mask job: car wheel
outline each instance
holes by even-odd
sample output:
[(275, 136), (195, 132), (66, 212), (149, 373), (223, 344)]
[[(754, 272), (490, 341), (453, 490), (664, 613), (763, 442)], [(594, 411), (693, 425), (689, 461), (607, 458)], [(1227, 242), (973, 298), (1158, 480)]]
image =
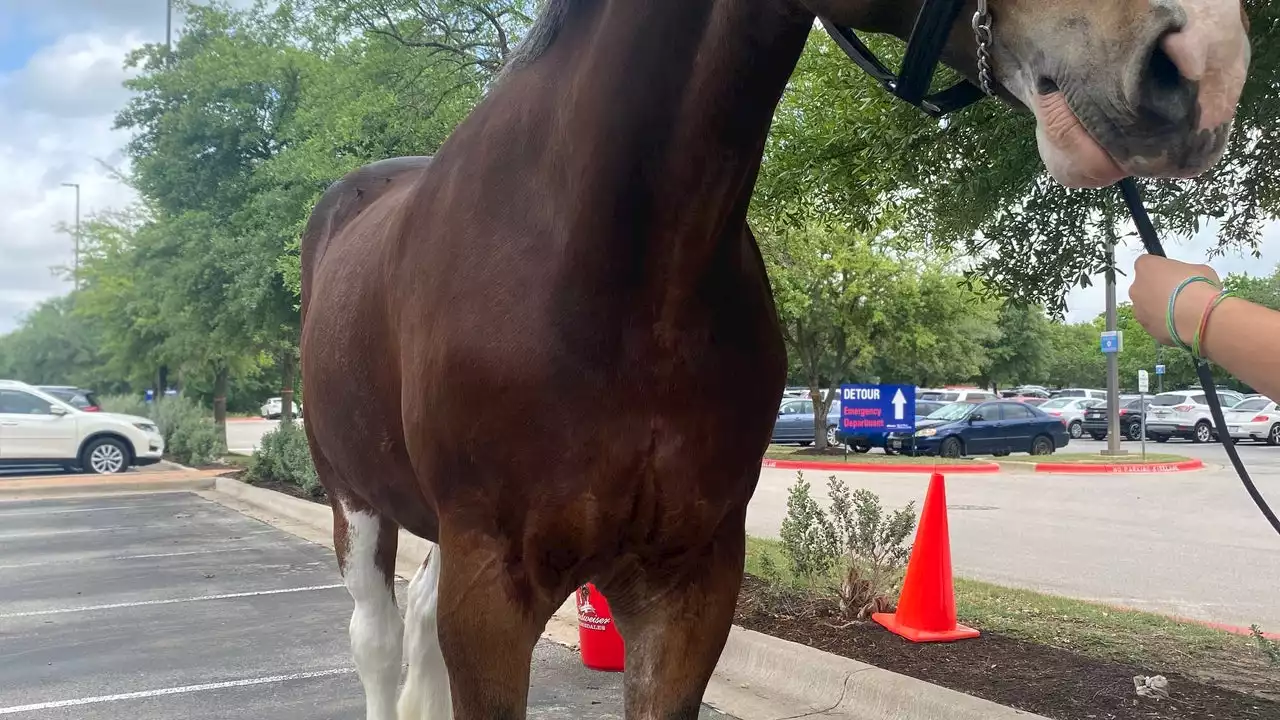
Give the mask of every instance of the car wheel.
[(853, 444), (849, 446), (855, 453), (864, 454), (870, 452), (871, 448), (870, 444)]
[(1083, 427), (1081, 421), (1075, 421), (1070, 424), (1069, 429), (1069, 434), (1072, 439), (1080, 439), (1083, 435)]
[(1164, 443), (1169, 442), (1170, 436), (1166, 435), (1153, 435), (1152, 437), (1156, 442), (1160, 443)]
[(1205, 443), (1210, 442), (1213, 438), (1213, 433), (1212, 428), (1208, 422), (1202, 421), (1195, 425), (1193, 441), (1197, 443)]
[(1127, 436), (1130, 440), (1137, 441), (1142, 439), (1142, 427), (1140, 422), (1134, 422), (1128, 426)]
[(1033, 439), (1030, 455), (1049, 455), (1053, 453), (1055, 448), (1052, 439), (1047, 436), (1041, 435)]
[(1276, 424), (1271, 427), (1266, 440), (1267, 444), (1273, 446), (1280, 445), (1280, 424)]
[(942, 442), (939, 448), (939, 456), (949, 458), (960, 458), (963, 454), (963, 446), (961, 440), (955, 437), (949, 437)]
[(833, 425), (828, 427), (826, 432), (827, 440), (827, 447), (835, 448), (839, 446), (837, 427)]
[(1089, 434), (1093, 440), (1098, 441), (1104, 440), (1106, 437), (1106, 433), (1101, 433), (1093, 432)]
[(129, 466), (129, 453), (127, 447), (119, 440), (107, 437), (94, 440), (84, 450), (81, 460), (82, 467), (87, 472), (95, 474), (115, 474), (127, 471)]

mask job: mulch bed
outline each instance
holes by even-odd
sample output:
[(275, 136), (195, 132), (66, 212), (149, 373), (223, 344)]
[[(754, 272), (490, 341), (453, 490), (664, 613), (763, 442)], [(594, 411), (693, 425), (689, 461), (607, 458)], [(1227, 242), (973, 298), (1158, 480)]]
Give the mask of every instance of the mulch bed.
[[(1011, 707), (1058, 720), (1280, 720), (1280, 703), (1212, 686), (1180, 675), (1095, 659), (1063, 650), (985, 632), (980, 638), (953, 643), (909, 643), (872, 622), (846, 623), (836, 616), (833, 607), (785, 605), (787, 614), (769, 608), (777, 603), (764, 581), (747, 575), (740, 594), (735, 623), (749, 629), (870, 664)], [(1133, 676), (1163, 674), (1169, 681), (1170, 700), (1141, 698), (1134, 691)]]

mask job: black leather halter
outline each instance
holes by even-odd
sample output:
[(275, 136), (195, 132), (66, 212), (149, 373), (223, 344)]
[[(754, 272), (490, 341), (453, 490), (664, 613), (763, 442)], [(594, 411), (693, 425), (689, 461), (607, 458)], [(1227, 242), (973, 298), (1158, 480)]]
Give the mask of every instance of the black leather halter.
[(862, 69), (881, 84), (887, 91), (931, 116), (940, 117), (984, 99), (985, 94), (980, 88), (968, 81), (962, 81), (945, 90), (926, 96), (948, 37), (967, 0), (925, 0), (913, 26), (900, 72), (896, 75), (884, 65), (850, 28), (838, 25), (825, 18), (820, 18), (824, 27), (844, 52)]

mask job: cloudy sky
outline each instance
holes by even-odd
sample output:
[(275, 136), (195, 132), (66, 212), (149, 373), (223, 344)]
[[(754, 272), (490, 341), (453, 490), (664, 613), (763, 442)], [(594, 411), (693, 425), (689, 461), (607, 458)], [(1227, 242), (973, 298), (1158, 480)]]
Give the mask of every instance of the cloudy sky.
[[(128, 137), (111, 129), (113, 114), (125, 102), (123, 58), (128, 51), (147, 42), (163, 41), (166, 0), (0, 0), (0, 319), (0, 334), (11, 330), (25, 313), (43, 299), (65, 292), (70, 285), (53, 273), (52, 267), (71, 265), (72, 237), (57, 232), (56, 224), (73, 222), (75, 192), (61, 183), (80, 183), (83, 215), (129, 204), (133, 192), (112, 179), (104, 164), (121, 168), (124, 162), (121, 149)], [(1264, 244), (1262, 260), (1234, 255), (1212, 261), (1219, 273), (1240, 272), (1266, 273), (1280, 260), (1280, 230), (1273, 225)], [(1100, 279), (1094, 287), (1074, 292), (1068, 301), (1071, 320), (1089, 319), (1102, 310), (1103, 297)], [(1206, 236), (1167, 243), (1169, 252), (1179, 258), (1203, 260), (1213, 238)], [(1137, 248), (1120, 253), (1121, 267), (1130, 267)], [(1126, 299), (1128, 280), (1121, 278), (1120, 299)]]

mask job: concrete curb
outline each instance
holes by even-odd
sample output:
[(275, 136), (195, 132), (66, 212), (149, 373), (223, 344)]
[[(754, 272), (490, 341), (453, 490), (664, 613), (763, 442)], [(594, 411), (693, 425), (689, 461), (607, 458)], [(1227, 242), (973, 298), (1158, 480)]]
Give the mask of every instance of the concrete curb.
[(965, 464), (947, 464), (941, 463), (933, 465), (881, 463), (833, 462), (817, 462), (767, 459), (762, 460), (762, 468), (793, 469), (827, 471), (897, 473), (929, 473), (940, 472), (950, 474), (971, 474), (994, 473), (1001, 471), (1001, 466), (991, 462), (977, 462)]
[(178, 471), (170, 473), (154, 473), (154, 478), (142, 473), (123, 475), (63, 475), (33, 478), (24, 478), (0, 481), (0, 500), (9, 500), (88, 495), (208, 490), (214, 487), (215, 482), (213, 474), (193, 471)]
[(1036, 463), (1033, 470), (1038, 473), (1083, 474), (1151, 474), (1194, 471), (1205, 468), (1201, 459), (1192, 459), (1174, 463), (1108, 464)]
[[(742, 720), (768, 720), (812, 714), (830, 718), (859, 720), (1043, 720), (1047, 719), (819, 650), (734, 626), (703, 700), (706, 704)], [(298, 523), (301, 536), (332, 547), (332, 515), (329, 507), (224, 477), (216, 477), (213, 490), (200, 495), (260, 519), (283, 518), (289, 521), (280, 528), (291, 531), (290, 523)], [(578, 645), (576, 605), (571, 595), (547, 624), (542, 637), (572, 648)], [(406, 578), (414, 573), (432, 544), (402, 531), (397, 557), (397, 572)]]

